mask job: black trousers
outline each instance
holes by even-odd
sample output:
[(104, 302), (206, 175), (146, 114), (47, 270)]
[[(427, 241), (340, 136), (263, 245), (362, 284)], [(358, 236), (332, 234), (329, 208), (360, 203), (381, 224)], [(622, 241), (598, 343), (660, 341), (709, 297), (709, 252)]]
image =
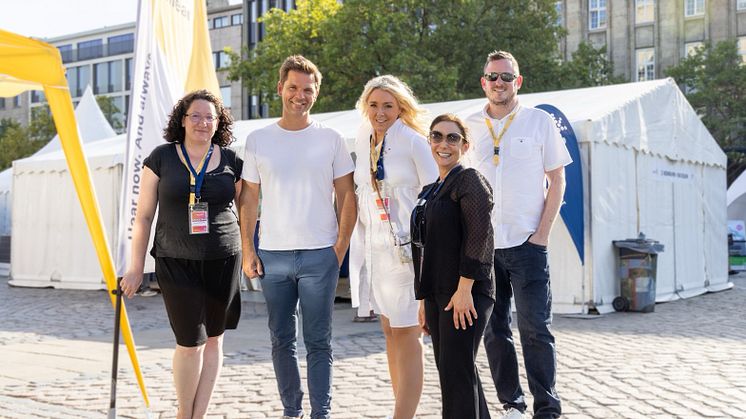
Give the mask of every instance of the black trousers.
[(472, 295), (477, 313), (477, 318), (473, 326), (468, 326), (466, 330), (454, 328), (453, 311), (443, 311), (450, 301), (451, 295), (435, 295), (425, 299), (426, 322), (432, 338), (435, 361), (439, 374), (442, 398), (442, 419), (490, 419), (489, 413), (475, 363), (477, 352), (487, 322), (490, 317), (494, 302), (489, 297), (479, 294)]

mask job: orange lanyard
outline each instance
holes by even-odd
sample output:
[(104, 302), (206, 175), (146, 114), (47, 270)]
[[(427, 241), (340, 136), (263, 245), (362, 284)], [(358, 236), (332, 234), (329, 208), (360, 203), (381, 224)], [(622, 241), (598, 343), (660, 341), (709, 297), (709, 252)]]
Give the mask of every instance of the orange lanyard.
[(493, 126), (489, 118), (485, 118), (485, 122), (491, 135), (493, 139), (493, 147), (494, 152), (493, 157), (493, 164), (498, 166), (500, 159), (500, 143), (502, 138), (512, 122), (517, 113), (515, 110), (513, 113), (511, 113), (507, 121), (498, 135), (495, 135), (494, 131)]

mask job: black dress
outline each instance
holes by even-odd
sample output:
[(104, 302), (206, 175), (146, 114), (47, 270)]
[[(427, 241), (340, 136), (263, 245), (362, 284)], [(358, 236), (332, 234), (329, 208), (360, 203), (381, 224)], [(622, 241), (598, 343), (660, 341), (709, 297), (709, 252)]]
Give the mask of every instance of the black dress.
[[(413, 245), (415, 273), (415, 292), (417, 299), (424, 299), (426, 320), (432, 339), (435, 359), (439, 373), (442, 397), (442, 410), (443, 418), (453, 419), (490, 418), (475, 364), (475, 360), (479, 344), (494, 303), (495, 289), (493, 268), (494, 244), (490, 213), (493, 205), (492, 192), (487, 180), (474, 169), (463, 169), (460, 165), (453, 168), (442, 184), (436, 183), (425, 186), (418, 197), (427, 201), (413, 212), (412, 223), (413, 238), (416, 242), (418, 231), (423, 231), (422, 246)], [(453, 311), (445, 309), (456, 290), (461, 276), (474, 280), (472, 295), (477, 316), (473, 326), (468, 326), (466, 330), (456, 329), (453, 320)]]

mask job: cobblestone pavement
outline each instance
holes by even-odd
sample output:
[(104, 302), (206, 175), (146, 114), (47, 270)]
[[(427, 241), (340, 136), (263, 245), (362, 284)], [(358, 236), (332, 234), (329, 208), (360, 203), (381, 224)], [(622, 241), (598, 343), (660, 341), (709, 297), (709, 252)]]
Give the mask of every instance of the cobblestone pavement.
[[(657, 305), (654, 314), (616, 313), (590, 319), (556, 316), (554, 324), (558, 351), (558, 389), (564, 401), (565, 418), (746, 418), (746, 286), (746, 277), (733, 277), (733, 290)], [(104, 292), (9, 288), (6, 278), (0, 278), (0, 418), (103, 418), (109, 406), (113, 311)], [(226, 334), (225, 366), (211, 405), (209, 418), (276, 418), (282, 416), (271, 364), (264, 306), (258, 293), (244, 293), (243, 316), (238, 330)], [(392, 411), (393, 403), (387, 372), (383, 338), (377, 324), (352, 323), (349, 303), (337, 303), (335, 309), (334, 337), (335, 365), (333, 410), (335, 418), (383, 418)], [(174, 344), (160, 297), (139, 298), (126, 302), (151, 403), (146, 412), (124, 346), (121, 352), (117, 407), (118, 418), (172, 418), (175, 414), (175, 398), (171, 383), (170, 358)], [(430, 344), (426, 338), (426, 383), (417, 418), (439, 418), (439, 387)], [(484, 355), (480, 354), (479, 365), (493, 416), (500, 412)]]

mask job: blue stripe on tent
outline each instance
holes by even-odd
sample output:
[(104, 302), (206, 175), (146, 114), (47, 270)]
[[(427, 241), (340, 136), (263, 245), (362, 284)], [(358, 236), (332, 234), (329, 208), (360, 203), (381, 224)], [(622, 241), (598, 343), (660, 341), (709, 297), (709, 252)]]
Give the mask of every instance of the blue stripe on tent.
[(584, 221), (583, 188), (581, 164), (578, 142), (572, 127), (563, 113), (553, 105), (542, 104), (535, 107), (549, 113), (554, 119), (565, 142), (573, 162), (565, 167), (566, 187), (564, 198), (564, 204), (561, 208), (560, 214), (570, 234), (581, 261), (584, 265)]

